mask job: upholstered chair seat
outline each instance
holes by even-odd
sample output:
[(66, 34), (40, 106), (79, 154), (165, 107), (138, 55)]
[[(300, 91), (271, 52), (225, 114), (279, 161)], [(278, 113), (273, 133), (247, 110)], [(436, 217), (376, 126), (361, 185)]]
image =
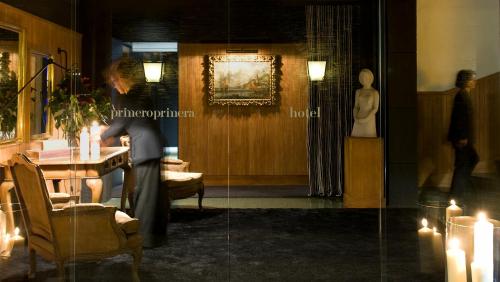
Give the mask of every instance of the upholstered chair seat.
[(132, 218), (127, 214), (121, 211), (116, 211), (115, 214), (115, 219), (118, 225), (125, 234), (129, 235), (137, 233), (139, 230), (139, 220), (135, 218)]
[(69, 202), (71, 197), (70, 196), (68, 193), (64, 193), (59, 192), (55, 193), (49, 193), (49, 195), (50, 199), (53, 204), (63, 203), (67, 203)]
[(170, 218), (170, 208), (172, 200), (187, 198), (198, 194), (198, 203), (199, 209), (202, 209), (202, 203), (204, 192), (203, 173), (191, 172), (162, 170), (161, 172), (162, 188), (166, 191), (167, 213)]

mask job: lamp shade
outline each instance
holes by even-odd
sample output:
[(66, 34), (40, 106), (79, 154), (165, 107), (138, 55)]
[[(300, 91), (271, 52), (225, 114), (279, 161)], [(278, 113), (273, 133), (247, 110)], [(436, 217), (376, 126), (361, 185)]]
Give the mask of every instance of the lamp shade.
[(319, 81), (323, 80), (325, 74), (326, 62), (327, 61), (308, 61), (308, 74), (311, 81)]
[(160, 82), (162, 75), (162, 65), (164, 65), (160, 62), (145, 62), (143, 63), (146, 80), (148, 82)]

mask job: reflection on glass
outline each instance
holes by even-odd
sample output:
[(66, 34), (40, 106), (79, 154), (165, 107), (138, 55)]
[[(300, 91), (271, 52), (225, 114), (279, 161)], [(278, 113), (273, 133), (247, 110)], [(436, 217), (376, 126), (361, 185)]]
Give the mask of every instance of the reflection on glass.
[(3, 141), (15, 138), (16, 134), (17, 114), (17, 105), (16, 96), (18, 88), (19, 60), (18, 46), (19, 44), (19, 37), (17, 33), (12, 31), (0, 28), (0, 105), (7, 107), (5, 110), (0, 111), (0, 141)]
[[(497, 277), (500, 270), (500, 221), (494, 219), (488, 218), (486, 214), (482, 212), (478, 212), (476, 216), (463, 216), (451, 217), (447, 224), (447, 248), (448, 246), (447, 259), (448, 263), (457, 257), (452, 256), (449, 252), (452, 247), (451, 245), (454, 239), (459, 242), (459, 248), (463, 253), (463, 257), (461, 264), (461, 272), (457, 271), (457, 267), (449, 266), (447, 270), (448, 276), (448, 281), (456, 281), (450, 279), (461, 275), (467, 277), (467, 281), (497, 281), (492, 278)], [(485, 280), (479, 280), (473, 279), (478, 275)]]
[[(48, 101), (49, 86), (48, 71), (46, 68), (32, 83), (30, 89), (30, 110), (30, 117), (31, 135), (34, 135), (46, 133), (48, 120), (48, 113), (46, 108)], [(30, 61), (31, 78), (44, 66), (47, 64), (48, 57), (41, 54), (32, 54)]]

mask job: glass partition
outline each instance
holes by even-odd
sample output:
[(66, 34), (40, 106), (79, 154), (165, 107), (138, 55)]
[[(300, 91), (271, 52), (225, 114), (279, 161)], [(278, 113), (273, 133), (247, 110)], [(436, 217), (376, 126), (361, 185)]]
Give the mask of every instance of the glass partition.
[[(47, 71), (32, 81), (27, 109), (32, 139), (17, 150), (36, 154), (50, 193), (52, 205), (56, 211), (66, 210), (67, 224), (62, 235), (67, 259), (76, 263), (65, 266), (43, 263), (37, 275), (50, 280), (64, 273), (72, 280), (141, 280), (155, 281), (475, 281), (478, 274), (486, 281), (498, 281), (500, 276), (499, 237), (499, 157), (500, 27), (500, 5), (497, 0), (339, 1), (154, 1), (154, 5), (129, 1), (72, 1), (57, 6), (47, 3), (22, 8), (64, 27), (51, 29), (68, 32), (57, 40), (52, 33), (37, 32), (30, 37), (41, 46), (27, 46), (31, 75), (46, 63), (56, 63), (52, 90)], [(0, 34), (0, 107), (11, 99), (19, 86), (19, 34), (3, 29)], [(0, 113), (0, 143), (17, 137), (17, 104)], [(19, 271), (0, 263), (0, 278), (19, 280), (29, 265), (29, 253), (16, 252)], [(42, 162), (38, 146), (62, 146)], [(148, 79), (145, 63), (162, 63)], [(46, 12), (53, 8), (65, 21)], [(56, 41), (44, 50), (41, 42)], [(44, 144), (37, 136), (55, 140)], [(81, 263), (83, 257), (100, 263)], [(10, 180), (4, 172), (0, 180)], [(63, 66), (69, 73), (58, 72)]]
[(0, 113), (0, 142), (14, 139), (16, 136), (16, 129), (18, 116), (17, 105), (17, 93), (19, 84), (18, 79), (20, 74), (19, 37), (18, 33), (9, 29), (3, 28), (0, 25), (0, 51), (1, 55), (0, 60), (0, 105), (2, 105), (2, 109)]
[[(51, 82), (49, 79), (49, 71), (46, 67), (38, 77), (31, 83), (30, 92), (30, 124), (31, 136), (40, 138), (47, 135), (49, 131), (48, 101), (51, 90)], [(36, 72), (42, 69), (47, 65), (49, 58), (47, 55), (35, 53), (32, 53), (30, 60), (30, 64), (31, 76), (35, 76)]]

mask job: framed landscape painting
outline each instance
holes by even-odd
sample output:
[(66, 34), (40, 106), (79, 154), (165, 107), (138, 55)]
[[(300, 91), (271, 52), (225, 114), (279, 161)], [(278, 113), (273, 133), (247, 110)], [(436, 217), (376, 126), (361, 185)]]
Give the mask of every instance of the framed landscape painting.
[(275, 105), (277, 100), (278, 81), (277, 72), (277, 63), (276, 56), (268, 55), (208, 55), (208, 99), (209, 105), (235, 105), (239, 106), (258, 105)]

